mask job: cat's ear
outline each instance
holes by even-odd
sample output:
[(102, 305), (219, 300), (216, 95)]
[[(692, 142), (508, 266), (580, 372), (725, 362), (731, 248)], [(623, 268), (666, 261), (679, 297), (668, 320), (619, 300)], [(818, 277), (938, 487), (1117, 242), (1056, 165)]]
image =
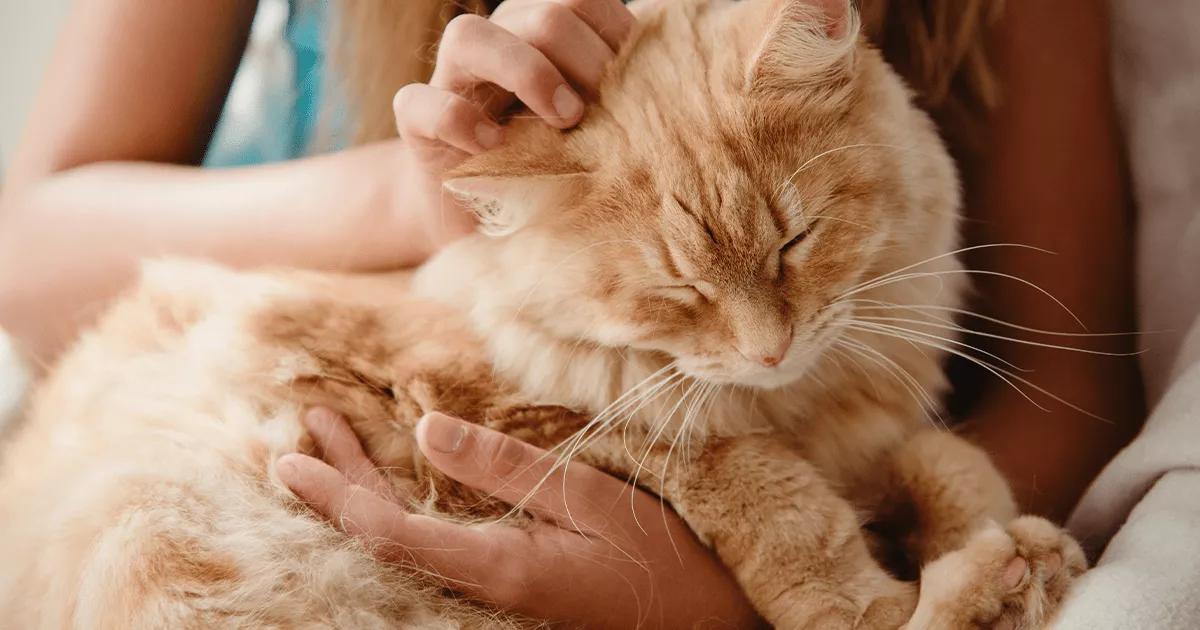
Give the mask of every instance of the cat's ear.
[(758, 43), (752, 50), (747, 72), (748, 83), (753, 87), (790, 86), (803, 81), (825, 78), (849, 67), (859, 34), (860, 18), (850, 0), (766, 0), (759, 6), (761, 20), (756, 20)]
[(453, 178), (444, 182), (444, 188), (477, 216), (481, 232), (490, 236), (506, 236), (522, 228), (541, 212), (552, 212), (568, 203), (583, 193), (586, 182), (584, 174), (557, 174), (552, 175), (496, 176), (473, 176)]

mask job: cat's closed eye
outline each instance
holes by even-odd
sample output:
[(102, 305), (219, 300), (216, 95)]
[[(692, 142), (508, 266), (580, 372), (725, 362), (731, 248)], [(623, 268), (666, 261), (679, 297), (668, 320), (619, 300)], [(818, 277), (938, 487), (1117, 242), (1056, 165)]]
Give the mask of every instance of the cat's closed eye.
[(780, 248), (780, 255), (785, 254), (791, 249), (805, 241), (812, 233), (817, 223), (816, 220), (802, 229), (783, 244)]
[(710, 301), (712, 294), (712, 287), (708, 283), (701, 281), (680, 281), (673, 284), (665, 285), (658, 287), (658, 290), (665, 295), (685, 302)]
[(785, 253), (792, 248), (804, 241), (812, 230), (806, 228), (794, 236), (780, 247), (780, 253)]

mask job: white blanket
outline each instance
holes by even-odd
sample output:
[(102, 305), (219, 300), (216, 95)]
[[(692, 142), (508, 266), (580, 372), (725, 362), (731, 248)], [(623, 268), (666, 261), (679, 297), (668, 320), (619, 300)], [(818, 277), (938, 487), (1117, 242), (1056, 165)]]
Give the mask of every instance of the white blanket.
[(1068, 524), (1086, 546), (1097, 550), (1112, 538), (1094, 570), (1084, 576), (1055, 625), (1058, 630), (1200, 629), (1200, 9), (1194, 0), (1113, 0), (1116, 89), (1123, 113), (1139, 210), (1139, 309), (1144, 346), (1143, 371), (1152, 412), (1141, 435), (1113, 460), (1091, 487)]

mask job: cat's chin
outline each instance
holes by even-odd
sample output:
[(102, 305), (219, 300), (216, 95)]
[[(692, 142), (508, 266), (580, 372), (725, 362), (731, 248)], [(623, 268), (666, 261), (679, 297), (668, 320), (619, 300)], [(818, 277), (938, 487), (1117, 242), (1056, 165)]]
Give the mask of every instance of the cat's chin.
[(729, 373), (721, 371), (705, 370), (689, 370), (686, 366), (680, 365), (680, 371), (686, 375), (698, 381), (719, 385), (751, 388), (769, 390), (782, 388), (793, 384), (802, 379), (807, 370), (782, 368), (755, 370), (737, 373)]

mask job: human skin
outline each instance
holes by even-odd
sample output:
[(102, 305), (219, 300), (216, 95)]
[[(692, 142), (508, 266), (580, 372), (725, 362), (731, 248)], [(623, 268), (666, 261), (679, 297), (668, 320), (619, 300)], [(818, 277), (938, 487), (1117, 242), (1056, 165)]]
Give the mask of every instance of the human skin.
[[(1055, 252), (1051, 254), (1013, 248), (980, 249), (968, 255), (969, 266), (1028, 279), (1055, 296), (1087, 326), (1086, 331), (1060, 305), (1018, 283), (995, 276), (973, 277), (979, 298), (975, 308), (994, 317), (1036, 328), (1076, 333), (1132, 333), (1138, 330), (1135, 314), (1133, 240), (1135, 226), (1110, 83), (1107, 4), (1085, 0), (1066, 0), (1054, 3), (1010, 2), (996, 36), (997, 61), (1005, 100), (989, 121), (989, 148), (980, 164), (968, 164), (968, 241), (972, 243), (1020, 243)], [(1004, 472), (1024, 510), (1063, 521), (1099, 470), (1137, 434), (1145, 414), (1134, 334), (1092, 338), (1042, 336), (1022, 333), (1016, 336), (1034, 341), (1100, 350), (1125, 356), (1100, 356), (1022, 344), (972, 339), (1029, 371), (1024, 376), (1075, 407), (1029, 392), (1047, 411), (1040, 410), (997, 378), (987, 378), (981, 399), (967, 419), (967, 428)], [(1012, 335), (1012, 329), (983, 331)]]
[(545, 452), (495, 431), (435, 413), (422, 419), (415, 430), (420, 450), (432, 465), (460, 482), (512, 503), (522, 499), (537, 484), (526, 506), (537, 520), (530, 529), (499, 525), (468, 527), (404, 512), (405, 498), (392, 496), (345, 420), (327, 409), (313, 409), (302, 418), (320, 453), (321, 459), (298, 454), (285, 455), (278, 461), (277, 472), (289, 487), (331, 521), (344, 524), (348, 532), (368, 539), (381, 560), (413, 562), (445, 578), (447, 586), (495, 606), (568, 627), (607, 628), (753, 628), (763, 624), (719, 560), (700, 544), (683, 521), (655, 497), (583, 464), (575, 463), (556, 471)]

